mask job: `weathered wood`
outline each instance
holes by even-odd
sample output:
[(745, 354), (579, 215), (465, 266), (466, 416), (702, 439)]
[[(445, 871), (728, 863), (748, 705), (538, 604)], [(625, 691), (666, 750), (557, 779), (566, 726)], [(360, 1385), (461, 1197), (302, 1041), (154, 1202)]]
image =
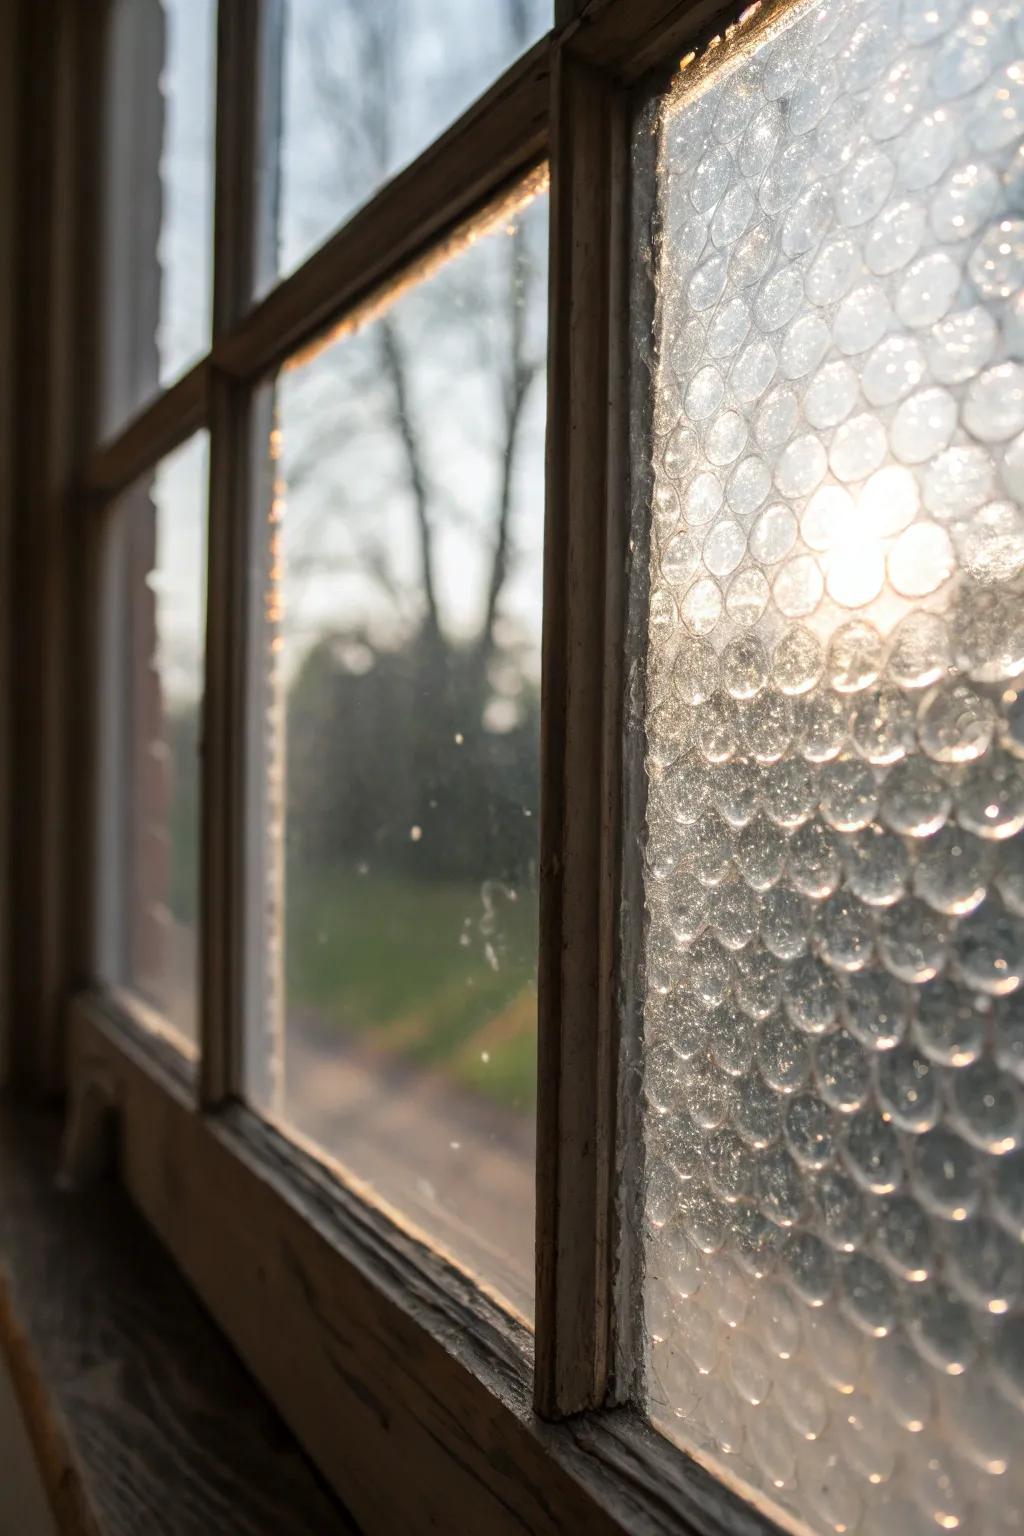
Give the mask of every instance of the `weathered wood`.
[[(0, 613), (10, 614), (12, 585), (11, 552), (16, 506), (16, 488), (14, 476), (15, 406), (19, 389), (15, 354), (18, 206), (21, 129), (20, 77), (18, 67), (21, 0), (0, 0), (0, 27), (8, 43), (0, 52)], [(8, 869), (10, 842), (9, 816), (11, 747), (10, 712), (12, 636), (10, 623), (0, 623), (0, 868)], [(0, 1082), (6, 1081), (10, 1068), (12, 1015), (7, 994), (9, 970), (8, 928), (10, 916), (9, 880), (0, 881)]]
[(565, 31), (565, 43), (581, 61), (608, 72), (627, 84), (635, 82), (651, 71), (674, 64), (689, 50), (736, 21), (743, 7), (728, 0), (582, 0), (576, 22), (570, 22)]
[(402, 271), (414, 258), (543, 159), (547, 137), (549, 42), (544, 38), (514, 66), (430, 148), (390, 182), (291, 276), (283, 280), (234, 331), (216, 343), (213, 356), (217, 366), (239, 378), (253, 378), (270, 371), (337, 317)]
[(478, 1291), (470, 1280), (367, 1203), (333, 1173), (238, 1105), (213, 1116), (196, 1115), (176, 1080), (163, 1076), (147, 1047), (95, 999), (83, 997), (72, 1008), (73, 1075), (106, 1067), (117, 1081), (122, 1175), (128, 1191), (257, 1379), (368, 1536), (461, 1530), (495, 1536), (558, 1536), (577, 1531), (597, 1536), (761, 1536), (772, 1527), (629, 1413), (582, 1415), (563, 1424), (546, 1424), (530, 1411), (530, 1334)]
[(83, 519), (75, 516), (71, 493), (91, 421), (91, 312), (85, 290), (93, 272), (92, 211), (82, 196), (92, 146), (95, 88), (90, 99), (81, 67), (91, 63), (97, 7), (89, 0), (71, 8), (55, 0), (22, 5), (5, 45), (14, 49), (20, 91), (17, 238), (13, 351), (17, 393), (13, 456), (15, 514), (8, 548), (13, 600), (5, 609), (4, 622), (10, 624), (10, 740), (16, 744), (10, 780), (10, 889), (18, 895), (11, 908), (9, 1017), (24, 1023), (10, 1038), (10, 1073), (21, 1085), (44, 1094), (59, 1091), (63, 1077), (61, 1014), (66, 990), (77, 966), (71, 940), (80, 894), (83, 827), (78, 797), (88, 777), (76, 782), (73, 732), (80, 719), (80, 679), (76, 674), (85, 571)]
[(203, 1536), (227, 1530), (242, 1536), (339, 1536), (355, 1527), (329, 1497), (291, 1439), (120, 1191), (110, 1184), (68, 1196), (53, 1184), (60, 1130), (58, 1118), (6, 1108), (0, 1113), (0, 1336), (61, 1529), (115, 1536)]
[[(211, 440), (208, 516), (206, 639), (202, 739), (200, 979), (200, 1094), (202, 1104), (214, 1105), (240, 1086), (244, 992), (245, 891), (246, 831), (246, 718), (249, 602), (260, 601), (245, 578), (256, 511), (252, 504), (251, 388), (211, 364), (209, 386)], [(244, 318), (252, 299), (255, 264), (259, 26), (254, 26), (251, 0), (220, 0), (218, 19), (214, 248), (214, 343)]]
[(109, 498), (124, 490), (139, 476), (206, 424), (209, 364), (204, 358), (139, 413), (112, 442), (93, 449), (83, 471), (84, 490)]
[(622, 323), (621, 266), (624, 103), (613, 83), (559, 48), (553, 89), (547, 503), (542, 724), (540, 1038), (538, 1129), (537, 1353), (536, 1401), (540, 1412), (554, 1416), (597, 1406), (605, 1400), (608, 1378), (610, 1213), (614, 1158), (615, 1007), (614, 977), (621, 671), (621, 573), (625, 557), (617, 422), (623, 419), (616, 338)]

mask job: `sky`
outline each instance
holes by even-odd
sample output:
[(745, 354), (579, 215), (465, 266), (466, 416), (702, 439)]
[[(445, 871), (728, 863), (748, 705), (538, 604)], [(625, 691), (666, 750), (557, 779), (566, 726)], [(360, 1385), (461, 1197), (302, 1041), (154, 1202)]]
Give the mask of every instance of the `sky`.
[[(277, 262), (281, 273), (291, 270), (390, 175), (429, 142), (550, 24), (550, 0), (376, 0), (372, 8), (327, 0), (285, 0)], [(383, 622), (388, 605), (379, 585), (337, 570), (352, 528), (370, 526), (387, 543), (394, 576), (408, 589), (415, 576), (413, 516), (389, 393), (372, 371), (380, 341), (370, 332), (342, 340), (278, 387), (286, 467), (321, 437), (332, 446), (316, 454), (316, 469), (288, 495), (285, 527), (286, 635), (312, 640), (325, 626), (343, 628), (373, 612)], [(429, 291), (404, 295), (395, 310), (398, 332), (407, 345), (415, 422), (436, 492), (438, 589), (445, 621), (453, 634), (470, 634), (480, 615), (490, 555), (501, 432), (502, 346), (507, 350), (509, 301), (500, 284), (508, 266), (499, 231), (431, 278)], [(159, 345), (161, 385), (171, 383), (208, 345), (211, 293), (212, 187), (216, 9), (214, 0), (162, 0), (166, 19), (165, 96)], [(197, 440), (167, 457), (156, 475), (160, 569), (155, 573), (168, 695), (183, 700), (195, 694), (205, 603), (203, 587), (206, 443)], [(544, 382), (539, 375), (529, 389), (514, 484), (514, 526), (518, 556), (504, 594), (504, 606), (539, 642), (543, 497)], [(543, 358), (546, 308), (546, 198), (523, 213), (534, 266), (526, 325), (530, 356)], [(377, 63), (370, 48), (376, 29), (394, 17), (387, 48)], [(301, 577), (287, 565), (292, 553), (301, 556)]]

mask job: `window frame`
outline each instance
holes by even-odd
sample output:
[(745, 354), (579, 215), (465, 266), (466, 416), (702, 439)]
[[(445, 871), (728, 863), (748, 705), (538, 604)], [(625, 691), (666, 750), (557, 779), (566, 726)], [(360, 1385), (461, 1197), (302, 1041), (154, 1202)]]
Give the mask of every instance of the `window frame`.
[[(556, 0), (555, 27), (434, 143), (257, 304), (248, 303), (258, 266), (261, 36), (280, 0), (232, 0), (221, 0), (218, 14), (212, 343), (206, 356), (99, 448), (91, 448), (101, 336), (88, 295), (97, 291), (98, 62), (107, 0), (6, 0), (18, 8), (21, 47), (37, 66), (23, 91), (21, 127), (44, 137), (46, 177), (23, 176), (20, 272), (44, 264), (15, 343), (29, 382), (17, 409), (37, 423), (18, 456), (11, 507), (12, 567), (33, 611), (18, 663), (10, 730), (19, 745), (7, 807), (13, 887), (8, 1045), (14, 1083), (33, 1093), (69, 1095), (69, 1155), (87, 1168), (104, 1124), (116, 1123), (118, 1177), (300, 1440), (366, 1529), (466, 1528), (491, 1531), (765, 1532), (773, 1525), (648, 1427), (634, 1405), (632, 1373), (618, 1368), (616, 1146), (623, 1106), (617, 996), (628, 489), (627, 485), (630, 129), (652, 78), (713, 32), (722, 0)], [(544, 577), (536, 1330), (534, 1335), (445, 1259), (362, 1196), (341, 1170), (282, 1136), (241, 1103), (241, 1048), (246, 1002), (245, 864), (249, 614), (243, 598), (268, 377), (279, 364), (386, 285), (547, 159), (551, 176), (548, 408)], [(97, 876), (98, 529), (105, 510), (132, 481), (203, 426), (210, 432), (206, 678), (203, 711), (199, 1064), (154, 1039), (125, 995), (96, 983), (91, 911)], [(15, 519), (14, 504), (39, 507), (39, 518)], [(267, 1329), (271, 1315), (291, 1318), (289, 1330)]]

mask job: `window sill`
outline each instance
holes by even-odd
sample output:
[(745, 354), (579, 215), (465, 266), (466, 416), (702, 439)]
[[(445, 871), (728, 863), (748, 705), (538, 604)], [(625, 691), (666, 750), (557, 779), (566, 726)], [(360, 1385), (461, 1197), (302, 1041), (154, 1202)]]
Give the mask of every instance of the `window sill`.
[(772, 1524), (625, 1408), (611, 1408), (550, 1424), (530, 1407), (532, 1336), (446, 1261), (403, 1231), (324, 1166), (236, 1103), (207, 1115), (196, 1113), (188, 1085), (176, 1079), (108, 997), (85, 993), (71, 1007), (71, 1054), (75, 1082), (106, 1085), (116, 1125), (119, 1174), (128, 1193), (318, 1467), (367, 1533), (467, 1530), (497, 1536), (551, 1536), (584, 1530), (591, 1536), (765, 1536)]
[(56, 1187), (60, 1126), (58, 1118), (5, 1105), (0, 1110), (0, 1337), (59, 1530), (90, 1536), (125, 1536), (142, 1530), (189, 1536), (230, 1529), (242, 1536), (308, 1536), (309, 1531), (339, 1536), (357, 1529), (322, 1486), (310, 1465), (121, 1190), (107, 1183), (74, 1195)]

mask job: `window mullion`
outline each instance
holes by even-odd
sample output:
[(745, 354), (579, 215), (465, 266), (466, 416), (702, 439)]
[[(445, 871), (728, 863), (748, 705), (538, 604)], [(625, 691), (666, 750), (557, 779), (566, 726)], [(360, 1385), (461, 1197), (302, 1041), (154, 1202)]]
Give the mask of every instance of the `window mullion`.
[[(245, 730), (247, 561), (252, 431), (250, 389), (210, 365), (208, 408), (211, 432), (206, 667), (202, 744), (201, 1059), (200, 1092), (203, 1104), (214, 1105), (236, 1090), (239, 1081), (244, 946)], [(256, 251), (257, 207), (256, 182), (259, 23), (248, 0), (220, 0), (218, 22), (214, 239), (214, 343), (241, 320), (251, 299)]]
[(619, 805), (622, 574), (624, 563), (620, 429), (623, 418), (618, 337), (622, 320), (620, 246), (625, 102), (613, 80), (581, 63), (564, 44), (557, 49), (553, 71), (548, 468), (545, 592), (538, 1161), (536, 1401), (540, 1412), (557, 1417), (607, 1401), (610, 1348), (611, 1192), (614, 1155), (617, 1040), (614, 1005)]

